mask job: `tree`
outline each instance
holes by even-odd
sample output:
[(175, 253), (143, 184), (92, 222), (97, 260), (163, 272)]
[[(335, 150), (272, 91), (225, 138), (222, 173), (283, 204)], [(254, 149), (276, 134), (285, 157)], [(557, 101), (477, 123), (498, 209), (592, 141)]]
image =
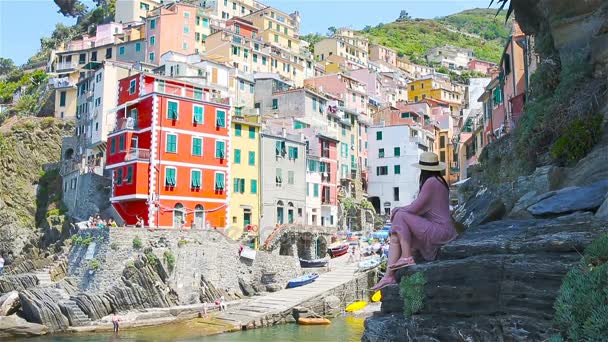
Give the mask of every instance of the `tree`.
[(55, 4), (60, 8), (58, 12), (65, 16), (70, 17), (79, 17), (83, 15), (87, 12), (87, 8), (85, 4), (84, 4), (79, 0), (54, 0)]
[(8, 58), (4, 58), (0, 57), (0, 75), (5, 75), (9, 73), (15, 69), (16, 68), (12, 59)]
[(336, 33), (337, 29), (335, 26), (332, 26), (328, 28), (328, 36), (332, 36)]
[(400, 14), (396, 21), (399, 22), (405, 21), (411, 19), (410, 15), (409, 14), (406, 10), (401, 10)]

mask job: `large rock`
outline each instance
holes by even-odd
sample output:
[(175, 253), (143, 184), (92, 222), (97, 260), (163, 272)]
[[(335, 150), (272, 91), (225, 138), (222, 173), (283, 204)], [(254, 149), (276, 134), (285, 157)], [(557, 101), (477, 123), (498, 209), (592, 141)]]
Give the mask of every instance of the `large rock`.
[(0, 316), (7, 316), (12, 314), (17, 311), (20, 305), (19, 295), (17, 291), (12, 291), (0, 297)]
[(604, 219), (608, 220), (608, 193), (603, 203), (598, 209), (595, 215), (596, 215), (597, 218)]
[(85, 314), (89, 317), (94, 320), (98, 320), (105, 316), (106, 316), (113, 312), (113, 310), (110, 301), (106, 297), (95, 294), (81, 293), (71, 298)]
[(467, 227), (474, 226), (501, 219), (506, 213), (506, 209), (504, 203), (491, 191), (486, 188), (482, 188), (475, 196), (467, 201), (465, 205), (458, 208), (455, 212), (455, 220), (467, 226)]
[(69, 321), (63, 314), (59, 306), (58, 307), (59, 298), (56, 298), (54, 290), (49, 288), (42, 288), (23, 291), (19, 293), (23, 316), (27, 321), (44, 325), (48, 327), (50, 331), (61, 331), (66, 329), (69, 325)]
[(5, 316), (0, 317), (0, 338), (23, 337), (30, 337), (44, 335), (48, 333), (48, 330), (46, 326), (40, 324), (30, 323), (23, 319), (15, 315)]
[(394, 285), (383, 289), (381, 312), (385, 315), (368, 318), (363, 341), (401, 341), (405, 335), (413, 340), (428, 341), (452, 340), (459, 335), (461, 340), (484, 341), (518, 341), (547, 339), (551, 334), (551, 324), (554, 311), (553, 306), (563, 277), (569, 269), (580, 261), (580, 254), (589, 243), (602, 234), (608, 232), (608, 222), (595, 219), (593, 215), (575, 214), (555, 219), (505, 220), (470, 228), (461, 237), (442, 247), (438, 260), (397, 271), (398, 278), (418, 272), (423, 272), (427, 281), (424, 290), (424, 305), (420, 312), (411, 319), (403, 319), (403, 301), (400, 297), (398, 285)]
[(605, 198), (608, 191), (608, 179), (583, 187), (570, 187), (546, 194), (541, 195), (541, 199), (536, 203), (528, 207), (528, 211), (531, 215), (542, 217), (562, 215), (578, 211), (593, 211), (601, 205)]
[(39, 282), (37, 277), (32, 274), (21, 274), (17, 275), (12, 275), (0, 276), (0, 293), (5, 293), (16, 290), (19, 291), (35, 287), (37, 286)]

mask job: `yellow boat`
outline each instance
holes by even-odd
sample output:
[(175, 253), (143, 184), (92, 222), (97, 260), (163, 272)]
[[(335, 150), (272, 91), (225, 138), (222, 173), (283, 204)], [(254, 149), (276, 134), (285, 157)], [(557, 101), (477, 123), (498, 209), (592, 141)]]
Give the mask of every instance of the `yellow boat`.
[(299, 318), (298, 320), (298, 324), (303, 325), (327, 325), (331, 324), (331, 320), (324, 318)]
[(371, 300), (373, 302), (377, 302), (381, 300), (382, 298), (381, 291), (379, 290), (372, 295)]
[(347, 306), (345, 309), (346, 312), (354, 312), (360, 310), (364, 308), (368, 305), (368, 303), (364, 301), (357, 301)]

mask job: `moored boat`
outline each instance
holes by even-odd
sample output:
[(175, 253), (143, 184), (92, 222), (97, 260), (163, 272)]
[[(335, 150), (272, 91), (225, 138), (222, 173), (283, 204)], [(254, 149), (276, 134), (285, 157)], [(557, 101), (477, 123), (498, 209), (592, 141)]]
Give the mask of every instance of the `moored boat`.
[(303, 325), (327, 325), (331, 324), (331, 320), (324, 318), (299, 318), (298, 320), (298, 324)]
[(369, 304), (365, 301), (357, 301), (347, 306), (345, 309), (346, 312), (353, 312), (358, 311), (366, 307)]
[(329, 249), (329, 253), (332, 258), (346, 254), (348, 252), (349, 246), (348, 244), (341, 244), (334, 247), (332, 247)]
[(320, 259), (308, 260), (300, 259), (300, 266), (303, 268), (317, 268), (324, 267), (327, 265), (328, 261), (327, 259)]
[(294, 278), (289, 281), (287, 285), (287, 288), (292, 288), (301, 286), (309, 284), (315, 281), (319, 276), (317, 273), (311, 273), (298, 277)]
[(358, 267), (358, 271), (361, 272), (367, 271), (377, 267), (381, 264), (381, 259), (379, 258), (372, 258), (374, 259), (370, 259), (359, 262)]

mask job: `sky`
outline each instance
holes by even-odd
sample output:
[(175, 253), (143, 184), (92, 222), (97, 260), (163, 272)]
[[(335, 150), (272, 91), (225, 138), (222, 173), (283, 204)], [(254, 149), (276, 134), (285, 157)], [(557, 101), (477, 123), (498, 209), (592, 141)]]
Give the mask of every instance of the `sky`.
[[(360, 29), (367, 25), (375, 26), (379, 23), (386, 23), (394, 21), (399, 15), (401, 10), (405, 10), (414, 18), (434, 18), (459, 12), (466, 9), (477, 8), (487, 8), (490, 0), (383, 0), (266, 0), (261, 2), (289, 13), (298, 10), (301, 17), (301, 35), (315, 32), (325, 34), (330, 26)], [(67, 18), (56, 12), (58, 8), (52, 0), (0, 0), (0, 57), (11, 58), (18, 65), (25, 63), (29, 57), (37, 51), (40, 45), (40, 38), (44, 36), (50, 36), (56, 23), (73, 24), (77, 21), (73, 18)]]

